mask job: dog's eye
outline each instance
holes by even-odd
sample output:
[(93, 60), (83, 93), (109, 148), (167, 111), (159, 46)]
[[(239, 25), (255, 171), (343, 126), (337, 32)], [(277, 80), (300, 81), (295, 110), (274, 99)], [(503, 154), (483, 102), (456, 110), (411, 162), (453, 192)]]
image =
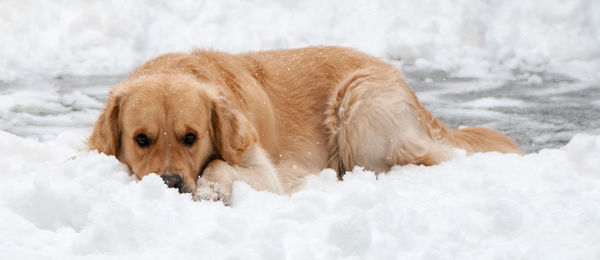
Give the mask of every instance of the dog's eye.
[(190, 133), (187, 133), (183, 139), (183, 143), (188, 146), (192, 146), (195, 142), (196, 140), (196, 136), (194, 134)]
[(135, 140), (138, 145), (143, 148), (149, 146), (150, 144), (150, 139), (144, 134), (139, 134), (135, 136)]

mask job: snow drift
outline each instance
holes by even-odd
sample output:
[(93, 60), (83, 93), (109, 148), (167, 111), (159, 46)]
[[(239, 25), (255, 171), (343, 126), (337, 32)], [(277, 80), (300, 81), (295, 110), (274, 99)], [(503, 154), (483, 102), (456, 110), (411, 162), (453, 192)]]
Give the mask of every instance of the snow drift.
[(380, 57), (400, 60), (426, 68), (440, 69), (464, 76), (483, 75), (510, 78), (512, 71), (549, 71), (573, 75), (588, 81), (599, 80), (600, 76), (600, 2), (584, 0), (570, 1), (552, 0), (541, 2), (533, 0), (482, 1), (454, 0), (400, 1), (372, 0), (336, 1), (289, 1), (241, 0), (177, 2), (112, 0), (108, 1), (85, 1), (74, 3), (70, 1), (5, 1), (0, 9), (0, 34), (3, 39), (0, 51), (0, 79), (17, 79), (33, 74), (55, 75), (66, 74), (123, 74), (147, 59), (166, 52), (187, 50), (199, 47), (235, 52), (331, 44), (354, 47)]
[(333, 170), (326, 170), (308, 179), (304, 190), (290, 196), (282, 196), (253, 190), (241, 182), (234, 186), (233, 206), (227, 207), (218, 202), (193, 202), (189, 194), (180, 194), (174, 189), (167, 189), (160, 177), (151, 174), (139, 182), (128, 175), (126, 167), (113, 158), (84, 148), (82, 132), (65, 133), (54, 140), (42, 143), (0, 132), (0, 230), (0, 254), (8, 258), (87, 256), (104, 257), (122, 256), (144, 258), (180, 257), (259, 259), (360, 259), (439, 258), (462, 259), (482, 258), (571, 259), (594, 259), (600, 257), (600, 216), (598, 210), (600, 203), (600, 136), (577, 135), (564, 148), (544, 150), (524, 156), (494, 153), (477, 154), (432, 167), (409, 165), (395, 168), (377, 179), (373, 173), (356, 168), (341, 182), (337, 181)]

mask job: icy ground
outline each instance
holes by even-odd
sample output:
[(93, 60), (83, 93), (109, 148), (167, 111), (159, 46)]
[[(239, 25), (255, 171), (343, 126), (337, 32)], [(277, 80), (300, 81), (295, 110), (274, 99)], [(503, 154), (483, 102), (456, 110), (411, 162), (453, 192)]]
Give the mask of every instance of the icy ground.
[[(527, 72), (516, 73), (509, 79), (493, 79), (453, 76), (444, 71), (419, 69), (414, 66), (398, 64), (399, 69), (403, 71), (410, 85), (420, 99), (430, 111), (448, 125), (454, 128), (466, 126), (485, 126), (504, 132), (514, 139), (524, 152), (536, 152), (543, 148), (557, 148), (563, 146), (577, 133), (600, 134), (600, 81), (596, 83), (586, 83), (567, 75)], [(0, 129), (25, 137), (29, 137), (44, 141), (53, 139), (60, 133), (74, 129), (88, 131), (104, 104), (107, 93), (113, 85), (124, 79), (126, 75), (108, 76), (82, 76), (62, 75), (51, 78), (30, 78), (7, 82), (0, 82)]]
[[(141, 1), (0, 1), (0, 221), (0, 259), (48, 258), (188, 258), (213, 259), (600, 259), (600, 58), (600, 2), (584, 0), (539, 2), (531, 0), (481, 1), (455, 0), (397, 1), (354, 0), (341, 2), (316, 0), (298, 1), (238, 0), (177, 2)], [(514, 138), (527, 155), (477, 154), (431, 167), (409, 165), (395, 168), (376, 180), (374, 174), (357, 168), (339, 183), (330, 169), (308, 178), (305, 189), (289, 197), (254, 191), (240, 182), (235, 187), (232, 207), (209, 201), (196, 202), (172, 189), (167, 189), (157, 175), (136, 181), (116, 159), (86, 149), (84, 143), (112, 85), (122, 80), (129, 71), (146, 59), (170, 51), (184, 51), (197, 46), (236, 52), (299, 46), (329, 44), (354, 47), (390, 61), (401, 69), (418, 97), (433, 114), (452, 127), (483, 125), (499, 130)]]

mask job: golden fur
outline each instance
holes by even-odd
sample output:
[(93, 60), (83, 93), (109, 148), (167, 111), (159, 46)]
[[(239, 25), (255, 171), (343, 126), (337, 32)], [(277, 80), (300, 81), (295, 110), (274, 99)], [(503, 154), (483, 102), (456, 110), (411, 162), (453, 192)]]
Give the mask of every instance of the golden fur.
[[(186, 191), (194, 192), (201, 185), (203, 197), (211, 194), (226, 199), (234, 181), (243, 181), (257, 189), (283, 193), (293, 192), (307, 174), (317, 173), (326, 166), (337, 170), (340, 180), (344, 172), (358, 165), (377, 172), (384, 172), (394, 165), (414, 164), (433, 165), (453, 158), (455, 148), (465, 149), (468, 153), (494, 151), (520, 153), (516, 144), (503, 134), (486, 128), (471, 128), (451, 130), (425, 109), (405, 82), (400, 72), (390, 64), (355, 50), (337, 47), (311, 47), (309, 48), (248, 53), (235, 55), (214, 51), (197, 50), (191, 53), (166, 54), (150, 61), (135, 70), (129, 78), (110, 91), (106, 107), (95, 125), (89, 141), (90, 148), (118, 157), (139, 178), (151, 173), (163, 174), (176, 173), (183, 177)], [(151, 143), (148, 147), (140, 147), (134, 140), (139, 133), (147, 135)], [(192, 147), (181, 142), (190, 133), (198, 137)]]

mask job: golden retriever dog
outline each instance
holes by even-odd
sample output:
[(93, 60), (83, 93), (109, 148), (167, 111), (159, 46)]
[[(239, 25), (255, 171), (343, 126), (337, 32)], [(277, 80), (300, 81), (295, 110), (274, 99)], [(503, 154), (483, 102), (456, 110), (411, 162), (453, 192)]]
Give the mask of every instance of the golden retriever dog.
[(233, 55), (217, 51), (197, 50), (190, 53), (167, 54), (151, 60), (135, 70), (128, 78), (110, 91), (106, 106), (94, 126), (89, 142), (90, 148), (115, 157), (126, 165), (139, 179), (151, 173), (159, 174), (168, 186), (196, 194), (197, 198), (229, 200), (233, 182), (243, 181), (255, 189), (288, 195), (298, 189), (305, 175), (318, 173), (325, 168), (333, 168), (341, 181), (345, 171), (357, 166), (379, 173), (388, 171), (391, 166), (411, 164), (433, 165), (452, 159), (459, 148), (469, 153), (495, 151), (506, 153), (520, 153), (519, 148), (511, 139), (501, 133), (482, 127), (451, 130), (423, 107), (395, 67), (376, 58), (352, 49), (337, 47), (310, 47), (298, 49), (255, 52)]

